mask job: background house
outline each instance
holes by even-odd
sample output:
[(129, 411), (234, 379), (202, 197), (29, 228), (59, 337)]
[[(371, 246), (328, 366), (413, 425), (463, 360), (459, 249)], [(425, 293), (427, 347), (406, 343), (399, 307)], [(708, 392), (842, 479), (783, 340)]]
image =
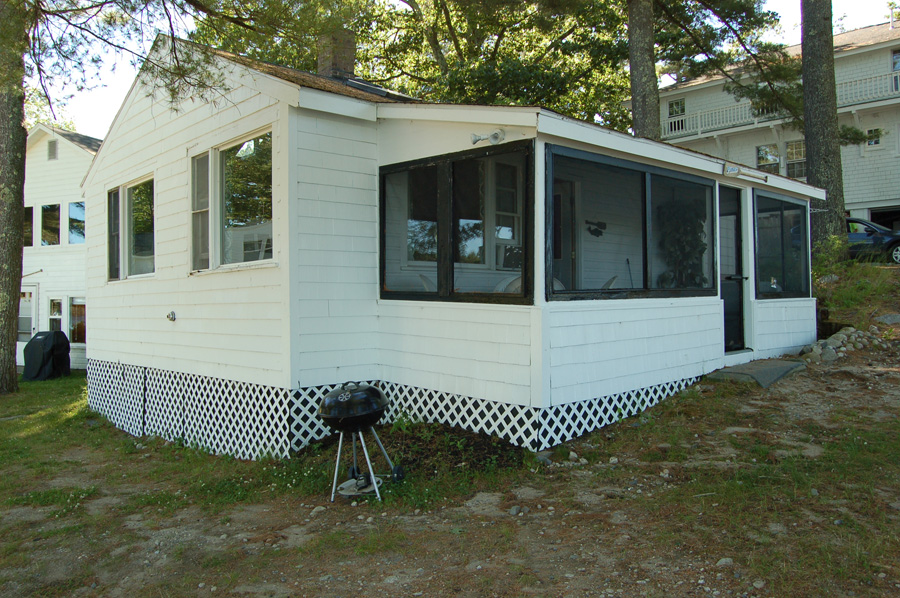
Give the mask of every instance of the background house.
[(490, 433), (538, 451), (645, 409), (718, 367), (795, 351), (815, 338), (815, 301), (809, 293), (808, 202), (823, 199), (821, 191), (785, 177), (766, 182), (745, 173), (726, 177), (723, 160), (614, 132), (534, 107), (425, 105), (350, 78), (313, 75), (220, 53), (209, 67), (219, 69), (227, 86), (216, 101), (186, 100), (174, 110), (137, 79), (85, 179), (88, 223), (88, 297), (92, 310), (88, 373), (89, 405), (132, 434), (156, 434), (242, 457), (287, 454), (328, 433), (315, 416), (319, 398), (346, 379), (377, 382), (393, 402), (393, 412)]
[(26, 149), (26, 164), (23, 269), (20, 299), (17, 364), (24, 365), (22, 353), (25, 345), (37, 331), (58, 330), (65, 332), (70, 341), (71, 367), (86, 369), (86, 360), (85, 207), (80, 186), (94, 156), (101, 144), (101, 140), (37, 123), (29, 132)]
[[(863, 144), (842, 147), (842, 156), (845, 202), (852, 216), (867, 219), (894, 229), (900, 228), (900, 170), (897, 166), (900, 153), (900, 23), (885, 23), (834, 35), (838, 115), (840, 124), (853, 126), (866, 132), (881, 132), (878, 138)], [(683, 82), (660, 90), (662, 138), (671, 143), (773, 173), (804, 180), (806, 175), (805, 143), (801, 134), (776, 117), (753, 116), (748, 100), (738, 101), (723, 89), (725, 81), (720, 77)], [(799, 55), (801, 46), (792, 46), (788, 52)]]

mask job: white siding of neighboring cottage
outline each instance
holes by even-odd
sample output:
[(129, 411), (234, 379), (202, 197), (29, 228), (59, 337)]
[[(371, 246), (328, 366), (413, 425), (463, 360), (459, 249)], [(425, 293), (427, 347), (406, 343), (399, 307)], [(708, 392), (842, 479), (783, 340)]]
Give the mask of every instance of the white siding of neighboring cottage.
[[(839, 108), (839, 123), (865, 130), (881, 129), (884, 133), (879, 146), (853, 145), (841, 147), (843, 170), (845, 205), (854, 217), (870, 218), (869, 209), (896, 207), (900, 199), (900, 171), (895, 165), (900, 154), (900, 103), (894, 98), (873, 102), (864, 102)], [(777, 143), (783, 156), (786, 142), (804, 139), (801, 133), (775, 121), (705, 132), (700, 138), (672, 139), (672, 143), (696, 151), (750, 166), (756, 166), (756, 146)], [(892, 50), (900, 48), (899, 43), (860, 48), (835, 55), (835, 78), (838, 85), (856, 82), (861, 93), (867, 92), (872, 85), (885, 85), (885, 80), (875, 82), (868, 78), (888, 76), (892, 71)], [(674, 90), (661, 89), (660, 113), (664, 122), (668, 115), (668, 101), (684, 97), (687, 115), (736, 104), (735, 96), (725, 92), (721, 82), (711, 82)], [(781, 174), (786, 173), (782, 157)]]
[[(33, 244), (23, 249), (23, 288), (37, 284), (37, 331), (49, 330), (50, 299), (59, 299), (62, 303), (62, 329), (69, 337), (68, 322), (69, 301), (73, 298), (84, 299), (86, 294), (85, 283), (85, 244), (68, 244), (68, 213), (70, 203), (82, 201), (80, 185), (93, 157), (91, 153), (73, 144), (64, 138), (38, 130), (26, 153), (25, 206), (33, 208)], [(41, 246), (41, 206), (60, 205), (60, 245)], [(70, 361), (73, 368), (82, 369), (86, 368), (85, 345), (73, 343), (70, 348)], [(48, 160), (48, 140), (56, 140), (58, 159)], [(17, 364), (24, 364), (22, 352), (26, 343), (20, 341), (17, 345)], [(87, 309), (87, 332), (90, 336), (91, 312)]]
[[(277, 98), (232, 81), (232, 88), (213, 104), (190, 100), (173, 112), (165, 100), (156, 100), (137, 82), (116, 119), (104, 147), (86, 180), (85, 191), (88, 203), (88, 276), (91, 342), (88, 353), (89, 358), (275, 386), (289, 386), (290, 351), (288, 289), (288, 154), (287, 105)], [(220, 147), (261, 129), (273, 130), (273, 260), (191, 274), (190, 158), (214, 147)], [(107, 190), (146, 176), (153, 176), (155, 189), (155, 274), (119, 281), (107, 281)], [(174, 323), (165, 317), (171, 310), (177, 314)]]

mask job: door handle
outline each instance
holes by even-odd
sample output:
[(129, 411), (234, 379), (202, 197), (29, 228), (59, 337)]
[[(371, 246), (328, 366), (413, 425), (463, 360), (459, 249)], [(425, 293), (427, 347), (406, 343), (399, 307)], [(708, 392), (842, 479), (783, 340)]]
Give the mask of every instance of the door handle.
[(747, 280), (750, 278), (749, 277), (737, 275), (730, 275), (723, 278), (727, 279), (725, 280), (734, 281), (740, 281)]

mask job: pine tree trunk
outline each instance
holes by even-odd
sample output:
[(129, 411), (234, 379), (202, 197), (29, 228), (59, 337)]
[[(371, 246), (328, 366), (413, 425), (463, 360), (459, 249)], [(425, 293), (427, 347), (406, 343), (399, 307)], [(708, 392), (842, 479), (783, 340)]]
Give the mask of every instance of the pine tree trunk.
[(632, 128), (636, 136), (657, 140), (661, 138), (658, 82), (655, 62), (653, 0), (628, 0), (628, 27), (629, 61), (633, 123)]
[(0, 5), (0, 394), (18, 391), (18, 379), (16, 364), (17, 329), (22, 269), (24, 194), (26, 134), (23, 124), (24, 114), (24, 55), (27, 44), (27, 31), (21, 7), (3, 1)]
[(844, 196), (835, 81), (831, 2), (819, 0), (802, 0), (802, 69), (807, 170), (807, 183), (826, 189), (827, 197), (824, 212), (813, 211), (811, 215), (811, 240), (814, 252), (829, 236), (845, 236), (844, 211)]

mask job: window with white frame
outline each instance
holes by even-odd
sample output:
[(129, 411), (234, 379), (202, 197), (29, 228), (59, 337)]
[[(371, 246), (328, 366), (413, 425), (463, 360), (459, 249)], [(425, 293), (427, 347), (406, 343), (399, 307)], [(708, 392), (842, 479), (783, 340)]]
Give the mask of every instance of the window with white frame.
[(28, 206), (24, 208), (23, 219), (23, 247), (31, 247), (33, 243), (33, 206)]
[(70, 202), (68, 205), (68, 242), (70, 245), (75, 244), (83, 244), (85, 241), (85, 203), (81, 201), (79, 202)]
[(757, 169), (774, 174), (779, 174), (780, 157), (777, 144), (767, 144), (756, 147), (756, 165)]
[(60, 204), (54, 204), (52, 205), (43, 205), (41, 208), (41, 246), (60, 245)]
[(62, 299), (50, 299), (49, 305), (50, 307), (48, 319), (48, 326), (50, 331), (62, 331)]
[(192, 270), (204, 270), (223, 265), (257, 261), (273, 258), (272, 199), (272, 132), (252, 136), (222, 148), (215, 148), (192, 159)]
[(668, 125), (668, 129), (669, 133), (673, 133), (683, 131), (685, 127), (685, 121), (684, 117), (686, 112), (685, 98), (680, 98), (668, 101), (668, 116), (669, 120)]
[(117, 280), (139, 275), (153, 273), (155, 269), (154, 179), (147, 179), (108, 191), (108, 238), (108, 279)]
[(876, 128), (872, 129), (866, 129), (866, 146), (870, 149), (874, 149), (882, 147), (881, 142), (881, 136), (882, 132), (880, 128)]
[(791, 141), (786, 143), (786, 173), (788, 177), (798, 179), (805, 179), (807, 175), (806, 164), (806, 156), (805, 141), (801, 140)]

